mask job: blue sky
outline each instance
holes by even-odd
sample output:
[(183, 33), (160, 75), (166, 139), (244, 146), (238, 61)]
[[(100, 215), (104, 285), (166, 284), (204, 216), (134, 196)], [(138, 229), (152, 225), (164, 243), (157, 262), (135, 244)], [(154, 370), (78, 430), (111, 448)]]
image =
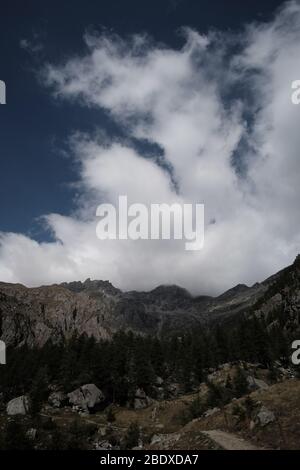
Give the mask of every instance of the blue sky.
[[(300, 78), (300, 2), (191, 0), (66, 2), (51, 1), (5, 1), (1, 1), (0, 55), (0, 77), (7, 85), (7, 105), (0, 105), (0, 280), (35, 285), (90, 278), (108, 279), (121, 289), (149, 289), (161, 284), (179, 284), (195, 293), (217, 294), (240, 282), (250, 284), (263, 279), (291, 262), (299, 251), (300, 239), (299, 188), (300, 108), (291, 104), (291, 82)], [(118, 194), (126, 194), (132, 202), (204, 203), (206, 217), (205, 248), (196, 253), (187, 253), (175, 243), (100, 243), (95, 236), (95, 207), (102, 202), (115, 202)]]

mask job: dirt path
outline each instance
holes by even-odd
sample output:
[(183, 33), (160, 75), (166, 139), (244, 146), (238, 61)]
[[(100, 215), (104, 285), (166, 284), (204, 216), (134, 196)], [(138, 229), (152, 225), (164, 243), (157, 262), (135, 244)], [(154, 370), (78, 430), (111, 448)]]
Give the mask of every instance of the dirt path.
[(218, 430), (212, 430), (210, 431), (202, 431), (202, 435), (203, 434), (208, 437), (218, 445), (225, 450), (259, 450), (259, 448), (239, 437), (233, 434)]

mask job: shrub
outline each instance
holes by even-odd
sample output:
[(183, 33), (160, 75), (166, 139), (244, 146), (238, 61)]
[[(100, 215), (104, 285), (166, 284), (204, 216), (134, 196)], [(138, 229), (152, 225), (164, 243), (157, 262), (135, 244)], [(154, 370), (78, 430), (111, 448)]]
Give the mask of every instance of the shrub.
[(138, 426), (137, 422), (132, 422), (134, 423), (131, 423), (124, 437), (123, 441), (123, 445), (122, 447), (127, 450), (137, 446), (139, 441), (140, 433), (139, 424)]

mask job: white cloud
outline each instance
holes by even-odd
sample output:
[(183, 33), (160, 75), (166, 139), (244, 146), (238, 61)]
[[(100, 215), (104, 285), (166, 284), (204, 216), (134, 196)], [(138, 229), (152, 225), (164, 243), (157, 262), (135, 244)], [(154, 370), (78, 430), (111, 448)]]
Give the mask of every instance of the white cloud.
[[(52, 87), (58, 99), (79, 100), (82, 105), (104, 108), (126, 131), (129, 139), (126, 143), (79, 135), (73, 139), (73, 151), (80, 163), (81, 196), (77, 214), (67, 217), (54, 214), (45, 217), (57, 241), (40, 244), (22, 235), (5, 233), (1, 236), (0, 259), (0, 276), (2, 280), (35, 285), (89, 277), (109, 280), (122, 289), (149, 289), (161, 283), (177, 283), (197, 293), (217, 293), (240, 282), (252, 283), (262, 279), (290, 262), (299, 250), (300, 227), (299, 200), (300, 193), (299, 132), (300, 107), (291, 104), (291, 81), (300, 78), (300, 7), (298, 2), (290, 2), (268, 23), (247, 25), (243, 35), (209, 34), (205, 37), (187, 29), (185, 45), (180, 51), (154, 44), (149, 38), (137, 36), (125, 41), (118, 37), (85, 36), (88, 51), (84, 57), (75, 57), (60, 65), (48, 65), (44, 74), (47, 84)], [(181, 243), (161, 241), (100, 241), (96, 238), (94, 208), (101, 202), (115, 202), (119, 194), (127, 194), (130, 202), (204, 202), (206, 213), (205, 248), (199, 252), (186, 252)], [(130, 145), (130, 138), (145, 139), (163, 149), (163, 159), (172, 171), (168, 172), (160, 163), (161, 157), (146, 158)], [(245, 164), (248, 171), (239, 173), (232, 160)]]

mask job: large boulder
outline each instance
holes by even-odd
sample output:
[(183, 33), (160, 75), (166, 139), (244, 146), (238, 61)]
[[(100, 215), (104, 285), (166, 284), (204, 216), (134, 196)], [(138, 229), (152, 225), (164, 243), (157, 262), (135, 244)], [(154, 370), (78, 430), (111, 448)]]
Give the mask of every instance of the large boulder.
[(29, 409), (29, 400), (27, 396), (24, 395), (13, 399), (8, 402), (6, 410), (8, 415), (12, 416), (17, 415), (25, 415), (28, 413)]
[(104, 396), (101, 390), (94, 384), (86, 384), (67, 394), (69, 399), (69, 403), (78, 410), (87, 411), (91, 410), (104, 401)]

